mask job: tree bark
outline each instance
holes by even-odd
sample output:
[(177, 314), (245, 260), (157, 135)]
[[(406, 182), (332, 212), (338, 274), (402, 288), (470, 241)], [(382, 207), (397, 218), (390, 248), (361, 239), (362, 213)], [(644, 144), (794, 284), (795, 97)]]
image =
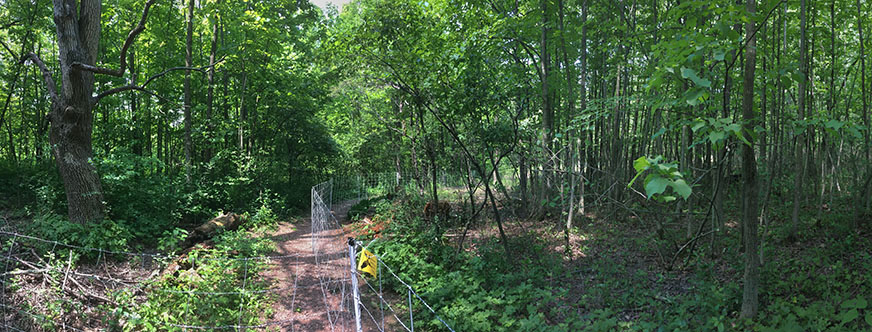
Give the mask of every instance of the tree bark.
[(746, 0), (746, 6), (749, 21), (745, 24), (745, 36), (748, 41), (745, 51), (745, 61), (743, 91), (743, 130), (751, 144), (742, 144), (742, 161), (744, 189), (743, 202), (744, 245), (745, 265), (741, 317), (748, 319), (757, 315), (759, 304), (758, 298), (760, 279), (760, 258), (758, 254), (758, 237), (757, 233), (758, 223), (758, 188), (757, 169), (753, 135), (755, 118), (753, 106), (754, 88), (754, 77), (756, 66), (756, 43), (754, 14), (756, 10), (756, 0)]
[[(805, 156), (803, 152), (805, 140), (805, 129), (795, 138), (794, 155), (795, 158), (794, 171), (793, 205), (791, 218), (792, 222), (790, 233), (790, 238), (795, 240), (797, 235), (802, 192), (802, 185), (805, 162)], [(805, 121), (805, 116), (808, 74), (807, 55), (807, 7), (806, 0), (801, 0), (800, 3), (800, 66), (801, 78), (799, 82), (798, 103), (798, 121)]]
[(64, 186), (68, 207), (68, 216), (72, 222), (85, 223), (103, 219), (104, 211), (102, 189), (99, 177), (91, 161), (93, 154), (92, 146), (93, 112), (94, 72), (72, 68), (75, 62), (95, 66), (100, 36), (101, 4), (99, 0), (82, 0), (78, 5), (76, 0), (53, 0), (54, 21), (56, 25), (61, 73), (61, 90), (59, 94), (51, 74), (42, 62), (35, 54), (31, 54), (31, 59), (41, 68), (52, 102), (51, 111), (49, 115), (50, 127), (50, 142), (53, 148), (53, 152)]
[(541, 32), (541, 57), (540, 61), (541, 71), (541, 91), (543, 102), (543, 110), (542, 127), (543, 125), (542, 141), (544, 157), (545, 178), (543, 182), (545, 188), (543, 188), (544, 197), (548, 197), (551, 192), (553, 179), (548, 175), (553, 174), (552, 147), (554, 124), (554, 112), (552, 104), (552, 98), (549, 84), (549, 80), (551, 68), (551, 59), (548, 44), (549, 25), (548, 18), (549, 14), (547, 4), (548, 0), (541, 0), (542, 23)]
[[(184, 81), (184, 123), (185, 127), (184, 132), (185, 173), (187, 182), (191, 181), (191, 170), (193, 149), (192, 142), (192, 125), (191, 102), (191, 69), (186, 69)], [(193, 26), (193, 18), (194, 0), (189, 0), (187, 11), (186, 57), (185, 62), (187, 68), (192, 68), (192, 48)]]
[(95, 83), (94, 75), (98, 73), (121, 77), (127, 68), (127, 52), (133, 41), (144, 29), (150, 7), (156, 0), (146, 2), (139, 24), (130, 32), (121, 49), (119, 70), (112, 70), (96, 66), (101, 30), (101, 0), (53, 0), (53, 19), (56, 27), (61, 79), (59, 91), (50, 71), (37, 54), (29, 53), (21, 61), (28, 60), (37, 65), (42, 74), (51, 103), (51, 110), (47, 116), (50, 124), (49, 140), (64, 186), (68, 207), (68, 214), (71, 222), (86, 223), (103, 219), (104, 211), (102, 189), (99, 176), (91, 162), (93, 155), (92, 143), (93, 121), (93, 109), (99, 99), (94, 97)]
[[(865, 42), (863, 32), (863, 24), (862, 20), (863, 16), (862, 12), (861, 1), (857, 0), (856, 2), (857, 10), (857, 22), (860, 47), (861, 80), (862, 108), (862, 114), (864, 126), (865, 128), (869, 128), (869, 119), (867, 103), (866, 69), (865, 60), (866, 56), (865, 51)], [(869, 157), (870, 135), (869, 130), (864, 131), (864, 149), (865, 159), (868, 164), (869, 161)]]
[[(206, 117), (207, 139), (212, 139), (214, 134), (213, 116), (214, 100), (214, 95), (215, 67), (217, 51), (218, 31), (218, 17), (216, 13), (213, 18), (214, 20), (212, 28), (211, 44), (209, 60), (209, 70), (207, 74), (208, 84)], [(207, 161), (211, 160), (213, 153), (211, 146), (211, 142), (207, 142), (205, 152), (204, 159)]]

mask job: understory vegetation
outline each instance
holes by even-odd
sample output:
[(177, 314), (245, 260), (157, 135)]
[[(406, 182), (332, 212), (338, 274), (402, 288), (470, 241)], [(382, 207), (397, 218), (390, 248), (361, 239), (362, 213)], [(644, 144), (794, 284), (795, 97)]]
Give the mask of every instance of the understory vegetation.
[[(872, 2), (861, 0), (327, 0), (245, 0), (0, 0), (0, 319), (1, 328), (38, 331), (66, 329), (142, 331), (232, 329), (325, 330), (351, 310), (330, 310), (323, 281), (338, 276), (323, 276), (314, 239), (357, 237), (390, 266), (405, 283), (385, 277), (391, 305), (416, 314), (418, 331), (446, 330), (429, 307), (457, 331), (872, 331), (872, 123), (870, 118)], [(277, 289), (295, 289), (306, 272), (308, 297), (302, 305)], [(295, 271), (266, 256), (300, 258)], [(311, 214), (342, 226), (309, 223)], [(411, 299), (409, 285), (429, 306)]]
[[(529, 223), (511, 238), (513, 256), (506, 256), (496, 237), (483, 224), (481, 230), (491, 235), (470, 240), (465, 250), (458, 251), (457, 240), (439, 233), (436, 223), (421, 219), (425, 200), (415, 192), (394, 201), (364, 201), (350, 210), (372, 210), (371, 221), (389, 225), (377, 233), (363, 233), (360, 238), (365, 242), (377, 238), (369, 247), (417, 291), (458, 331), (674, 331), (697, 330), (725, 331), (736, 330), (774, 331), (859, 331), (872, 326), (872, 309), (868, 295), (871, 291), (872, 257), (868, 234), (844, 226), (849, 216), (834, 216), (814, 226), (817, 231), (804, 234), (796, 243), (786, 243), (784, 225), (773, 225), (766, 233), (767, 242), (761, 253), (766, 264), (762, 272), (762, 287), (767, 295), (761, 299), (761, 316), (755, 323), (738, 319), (741, 298), (740, 277), (734, 272), (742, 269), (741, 255), (727, 251), (711, 260), (706, 252), (696, 252), (685, 258), (682, 269), (667, 270), (656, 262), (658, 238), (654, 234), (638, 230), (639, 221), (626, 215), (606, 220), (595, 213), (572, 230), (572, 250), (578, 252), (571, 260), (553, 244), (563, 241), (548, 227), (542, 227), (540, 222)], [(415, 322), (437, 331), (443, 326), (424, 307), (415, 307), (416, 314), (426, 318)], [(383, 283), (398, 294), (405, 294), (407, 287), (386, 276)], [(733, 229), (726, 238), (728, 248), (740, 240)], [(462, 231), (461, 226), (443, 224), (448, 233)]]

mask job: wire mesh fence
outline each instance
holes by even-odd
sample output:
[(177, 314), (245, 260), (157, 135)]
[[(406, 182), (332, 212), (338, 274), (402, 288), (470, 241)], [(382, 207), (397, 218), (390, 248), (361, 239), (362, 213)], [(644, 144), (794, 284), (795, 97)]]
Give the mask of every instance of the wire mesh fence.
[[(219, 253), (215, 250), (189, 250), (181, 253), (131, 252), (70, 244), (19, 233), (5, 226), (0, 231), (0, 331), (106, 331), (123, 330), (190, 331), (198, 330), (369, 331), (414, 330), (415, 320), (438, 318), (431, 307), (377, 256), (379, 272), (377, 282), (361, 275), (354, 266), (357, 259), (356, 249), (364, 247), (355, 241), (350, 246), (337, 214), (360, 200), (390, 194), (406, 186), (416, 186), (414, 176), (398, 173), (379, 173), (338, 178), (311, 187), (311, 255), (305, 251), (288, 255), (244, 256), (232, 251)], [(388, 294), (382, 283), (382, 273), (407, 286), (407, 294)], [(288, 309), (274, 314), (271, 309), (255, 304), (276, 302)]]
[[(413, 332), (415, 319), (438, 320), (446, 330), (454, 331), (419, 294), (376, 255), (368, 252), (377, 263), (375, 280), (368, 279), (358, 271), (359, 258), (357, 249), (366, 249), (364, 245), (351, 238), (345, 239), (342, 225), (334, 214), (345, 209), (334, 209), (334, 201), (346, 206), (370, 197), (387, 194), (398, 190), (407, 185), (412, 185), (413, 177), (399, 173), (382, 173), (327, 181), (314, 186), (312, 190), (312, 247), (318, 263), (319, 275), (323, 276), (323, 290), (325, 310), (332, 314), (330, 322), (332, 331), (388, 331), (401, 330)], [(390, 277), (405, 287), (407, 301), (400, 301), (394, 293), (392, 301), (387, 299), (382, 277), (385, 271)], [(443, 186), (456, 186), (463, 180), (458, 177), (440, 176), (436, 183)], [(401, 306), (406, 308), (406, 313), (399, 312)], [(343, 255), (349, 259), (343, 261)]]
[[(290, 310), (297, 313), (287, 317), (268, 317), (261, 312), (255, 312), (250, 304), (281, 294), (292, 296), (302, 290), (320, 288), (320, 283), (297, 280), (301, 273), (298, 268), (305, 257), (296, 254), (250, 257), (232, 257), (212, 256), (206, 252), (183, 255), (115, 251), (67, 244), (9, 231), (0, 231), (2, 273), (0, 279), (2, 283), (0, 301), (0, 331), (52, 331), (59, 330), (82, 331), (139, 330), (173, 331), (196, 330), (258, 330), (273, 327), (288, 330), (297, 330), (293, 323), (321, 313)], [(264, 270), (291, 270), (287, 275), (295, 281), (290, 287), (276, 287), (280, 280), (265, 276)], [(140, 305), (155, 306), (154, 310), (138, 310)], [(227, 277), (207, 279), (210, 271), (216, 276), (231, 275)]]

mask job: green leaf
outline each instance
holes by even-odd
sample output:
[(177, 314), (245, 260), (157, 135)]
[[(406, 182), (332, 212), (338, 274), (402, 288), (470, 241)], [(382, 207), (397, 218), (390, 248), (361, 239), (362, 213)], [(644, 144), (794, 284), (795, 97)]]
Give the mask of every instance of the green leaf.
[(868, 311), (866, 314), (865, 318), (865, 322), (869, 325), (872, 326), (872, 311)]
[(696, 71), (690, 68), (682, 67), (681, 72), (683, 78), (687, 78), (694, 82), (698, 86), (707, 88), (711, 88), (711, 81), (707, 79), (702, 78), (698, 76)]
[(862, 298), (857, 298), (850, 300), (846, 301), (841, 304), (842, 308), (847, 308), (864, 309), (866, 308), (868, 304), (866, 300)]
[(649, 178), (645, 186), (645, 190), (647, 195), (649, 199), (653, 196), (664, 192), (666, 188), (669, 183), (668, 179), (658, 176), (654, 176)]
[(701, 128), (705, 126), (705, 122), (703, 121), (696, 121), (691, 128), (693, 132), (696, 132)]
[(714, 51), (714, 57), (716, 61), (723, 61), (725, 58), (725, 52), (722, 50), (719, 49)]
[(848, 312), (844, 312), (840, 315), (841, 319), (841, 324), (846, 324), (851, 322), (857, 318), (859, 317), (859, 313), (857, 309), (852, 309)]
[(841, 121), (833, 120), (831, 120), (825, 123), (825, 127), (830, 129), (837, 130), (841, 128), (845, 123)]
[(715, 50), (715, 61), (724, 61), (724, 57), (727, 53), (722, 50)]
[(635, 160), (633, 165), (635, 170), (638, 172), (641, 172), (645, 170), (650, 166), (650, 162), (649, 162), (647, 157), (646, 156), (642, 156)]
[(683, 199), (687, 200), (691, 194), (693, 189), (689, 186), (684, 179), (680, 179), (673, 181), (670, 185), (676, 193), (678, 193)]
[(724, 139), (726, 137), (726, 133), (722, 131), (717, 131), (715, 132), (711, 132), (709, 135), (709, 139), (711, 143), (715, 143), (720, 141)]
[(689, 91), (686, 96), (686, 101), (688, 105), (693, 106), (699, 105), (700, 101), (700, 99), (706, 95), (707, 91), (703, 89), (697, 88)]

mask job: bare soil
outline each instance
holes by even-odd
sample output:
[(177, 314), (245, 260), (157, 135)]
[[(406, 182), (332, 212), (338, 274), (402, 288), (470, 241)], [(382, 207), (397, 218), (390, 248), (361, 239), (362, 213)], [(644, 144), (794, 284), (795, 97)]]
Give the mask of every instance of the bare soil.
[[(351, 295), (348, 269), (347, 240), (348, 232), (345, 227), (322, 232), (318, 236), (320, 250), (317, 257), (313, 251), (313, 239), (311, 218), (303, 218), (294, 223), (281, 223), (276, 231), (270, 235), (276, 243), (276, 255), (297, 255), (298, 259), (287, 260), (272, 266), (263, 276), (273, 281), (276, 287), (289, 290), (279, 295), (273, 307), (274, 312), (269, 321), (275, 322), (280, 331), (354, 331), (354, 325), (349, 306)], [(334, 206), (333, 214), (341, 224), (346, 223), (347, 210), (357, 201), (352, 200), (343, 202)], [(362, 320), (365, 331), (379, 331), (368, 317)], [(366, 286), (361, 279), (361, 287)], [(317, 264), (316, 259), (321, 263)]]

